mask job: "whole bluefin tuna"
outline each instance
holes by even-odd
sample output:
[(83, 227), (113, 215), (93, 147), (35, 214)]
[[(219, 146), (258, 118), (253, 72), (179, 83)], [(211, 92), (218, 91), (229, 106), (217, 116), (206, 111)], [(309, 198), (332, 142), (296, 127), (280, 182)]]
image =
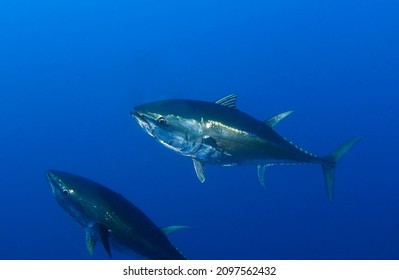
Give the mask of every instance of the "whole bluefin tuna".
[(292, 112), (290, 111), (275, 116), (265, 121), (260, 121), (237, 109), (236, 104), (237, 96), (232, 94), (213, 102), (209, 102), (193, 100), (165, 100), (137, 106), (131, 114), (148, 134), (165, 146), (181, 154), (192, 158), (197, 176), (201, 182), (205, 182), (204, 165), (209, 164), (228, 166), (233, 166), (248, 163), (256, 164), (258, 168), (258, 175), (260, 182), (264, 186), (264, 173), (267, 166), (279, 164), (293, 164), (297, 163), (320, 164), (323, 169), (327, 194), (332, 200), (334, 187), (334, 174), (337, 163), (345, 153), (363, 137), (356, 137), (349, 140), (325, 157), (319, 157), (300, 148), (278, 134), (273, 127)]
[(121, 195), (95, 182), (80, 176), (64, 172), (51, 170), (46, 173), (47, 180), (51, 187), (52, 192), (60, 206), (74, 218), (84, 229), (86, 233), (86, 243), (89, 253), (92, 254), (97, 241), (100, 240), (110, 257), (111, 255), (111, 245), (122, 252), (127, 251), (132, 251), (150, 259), (186, 259), (170, 242), (166, 236), (170, 232), (185, 227), (183, 226), (174, 226), (161, 229), (156, 226), (144, 213)]

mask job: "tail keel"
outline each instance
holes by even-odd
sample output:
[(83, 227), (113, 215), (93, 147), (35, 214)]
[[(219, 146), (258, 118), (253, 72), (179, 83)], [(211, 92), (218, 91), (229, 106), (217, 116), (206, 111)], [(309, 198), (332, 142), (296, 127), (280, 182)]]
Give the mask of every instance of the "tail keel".
[(358, 142), (364, 137), (359, 136), (351, 139), (347, 141), (341, 145), (336, 149), (328, 155), (323, 158), (322, 166), (324, 175), (326, 190), (330, 200), (332, 200), (333, 196), (334, 188), (334, 179), (335, 169), (340, 159)]

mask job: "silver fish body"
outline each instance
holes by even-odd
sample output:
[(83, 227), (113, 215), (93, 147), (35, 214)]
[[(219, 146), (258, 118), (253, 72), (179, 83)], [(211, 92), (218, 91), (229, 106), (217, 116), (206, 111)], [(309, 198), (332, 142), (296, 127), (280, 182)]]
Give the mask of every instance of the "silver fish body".
[(258, 168), (258, 175), (260, 182), (264, 186), (264, 172), (267, 166), (278, 164), (322, 164), (327, 192), (331, 200), (333, 195), (334, 173), (337, 162), (349, 149), (363, 137), (355, 137), (344, 143), (337, 149), (325, 157), (319, 157), (297, 146), (278, 134), (274, 129), (275, 125), (293, 112), (289, 111), (270, 118), (265, 121), (260, 121), (237, 109), (236, 104), (237, 96), (232, 94), (213, 102), (209, 102), (194, 100), (164, 100), (145, 104), (136, 107), (132, 115), (146, 132), (163, 145), (182, 155), (192, 158), (197, 176), (201, 182), (205, 182), (204, 165), (209, 164), (228, 166), (233, 166), (245, 164), (256, 164)]

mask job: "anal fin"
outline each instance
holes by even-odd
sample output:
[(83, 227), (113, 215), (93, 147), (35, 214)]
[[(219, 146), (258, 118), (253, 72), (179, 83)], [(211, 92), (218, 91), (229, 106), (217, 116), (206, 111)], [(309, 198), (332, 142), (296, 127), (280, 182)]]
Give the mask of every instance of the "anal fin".
[(267, 186), (265, 184), (264, 175), (265, 177), (265, 171), (267, 167), (271, 165), (272, 164), (265, 164), (263, 165), (259, 165), (257, 166), (258, 176), (260, 182), (263, 187)]

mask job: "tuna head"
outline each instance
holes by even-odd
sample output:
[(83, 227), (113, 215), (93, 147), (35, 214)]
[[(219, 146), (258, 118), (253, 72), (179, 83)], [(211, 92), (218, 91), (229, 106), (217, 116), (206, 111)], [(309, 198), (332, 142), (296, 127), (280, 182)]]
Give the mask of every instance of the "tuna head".
[(183, 155), (189, 156), (195, 154), (201, 146), (202, 142), (202, 131), (201, 118), (196, 117), (189, 103), (184, 100), (165, 100), (137, 106), (131, 114), (137, 121), (140, 126), (150, 135), (164, 146), (177, 152)]
[(46, 172), (46, 176), (54, 196), (59, 205), (83, 226), (86, 226), (91, 220), (96, 218), (96, 210), (92, 206), (96, 204), (90, 203), (94, 199), (98, 199), (95, 197), (96, 192), (92, 192), (95, 187), (95, 183), (89, 180), (79, 176), (64, 172), (52, 170)]

